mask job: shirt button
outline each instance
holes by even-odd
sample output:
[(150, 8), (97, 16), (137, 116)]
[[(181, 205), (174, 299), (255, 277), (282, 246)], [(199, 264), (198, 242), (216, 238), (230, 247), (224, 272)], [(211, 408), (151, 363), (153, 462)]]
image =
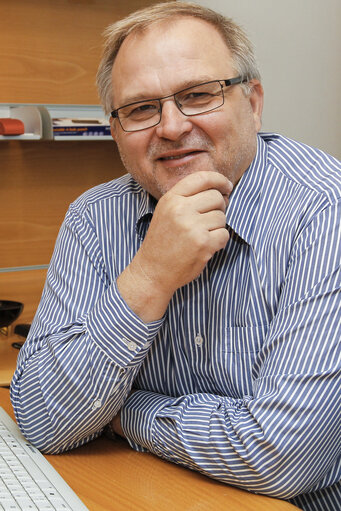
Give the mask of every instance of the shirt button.
[(93, 404), (93, 408), (100, 408), (102, 404), (101, 400), (100, 399), (96, 399), (98, 400), (95, 400)]
[(137, 350), (137, 345), (134, 341), (130, 341), (127, 339), (123, 339), (125, 343), (126, 344), (129, 351), (133, 351), (132, 352)]
[(203, 337), (201, 335), (197, 334), (194, 340), (195, 344), (198, 346), (202, 346), (203, 342)]

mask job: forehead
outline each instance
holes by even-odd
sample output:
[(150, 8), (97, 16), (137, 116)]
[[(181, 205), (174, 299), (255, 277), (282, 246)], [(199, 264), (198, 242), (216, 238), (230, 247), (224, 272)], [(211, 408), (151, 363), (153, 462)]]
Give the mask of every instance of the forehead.
[(205, 21), (188, 17), (183, 17), (175, 20), (160, 22), (152, 26), (142, 33), (132, 33), (124, 41), (119, 51), (113, 66), (113, 91), (116, 107), (130, 101), (151, 97), (162, 96), (180, 89), (188, 84), (215, 79), (231, 78), (234, 73), (231, 55), (222, 37), (215, 27)]

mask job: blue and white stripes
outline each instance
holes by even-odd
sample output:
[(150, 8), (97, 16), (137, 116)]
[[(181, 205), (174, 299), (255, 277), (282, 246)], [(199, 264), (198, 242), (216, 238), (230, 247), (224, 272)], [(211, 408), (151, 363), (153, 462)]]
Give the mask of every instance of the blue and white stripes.
[[(263, 134), (258, 137), (258, 155), (233, 192), (227, 212), (227, 222), (232, 230), (232, 236), (225, 249), (215, 254), (199, 277), (175, 293), (162, 320), (146, 325), (125, 304), (116, 287), (116, 278), (129, 263), (141, 245), (155, 207), (155, 201), (128, 176), (92, 189), (70, 206), (57, 241), (42, 299), (28, 339), (20, 353), (11, 388), (12, 401), (19, 425), (27, 438), (45, 452), (60, 452), (88, 441), (100, 434), (106, 423), (122, 408), (122, 425), (131, 445), (138, 450), (147, 450), (228, 483), (253, 491), (290, 500), (306, 511), (340, 511), (341, 490), (338, 482), (341, 474), (340, 442), (341, 434), (340, 379), (341, 357), (340, 269), (341, 255), (340, 225), (341, 193), (340, 165), (335, 159), (321, 152), (274, 134)], [(138, 390), (128, 398), (132, 385)]]

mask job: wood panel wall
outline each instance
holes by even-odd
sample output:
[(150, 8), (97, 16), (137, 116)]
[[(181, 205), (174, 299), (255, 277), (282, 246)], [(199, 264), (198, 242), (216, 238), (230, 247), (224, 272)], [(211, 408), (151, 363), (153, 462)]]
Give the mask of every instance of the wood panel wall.
[(49, 263), (57, 233), (69, 204), (83, 192), (98, 183), (108, 181), (122, 174), (123, 169), (114, 141), (63, 141), (57, 142), (51, 141), (23, 142), (15, 141), (0, 141), (1, 175), (0, 234), (0, 259), (2, 268), (41, 265)]
[(102, 49), (102, 34), (105, 27), (139, 8), (157, 2), (150, 0), (0, 0), (0, 103), (31, 103), (98, 104), (98, 98), (95, 86), (95, 78)]
[[(38, 305), (46, 273), (46, 266), (49, 262), (60, 225), (70, 202), (88, 188), (121, 175), (124, 171), (114, 141), (68, 141), (62, 142), (38, 141), (0, 141), (0, 300), (8, 299), (23, 301), (25, 310), (17, 322), (30, 322)], [(81, 104), (98, 104), (95, 77), (102, 48), (102, 33), (105, 27), (116, 20), (139, 8), (156, 2), (148, 0), (0, 0), (0, 103)]]

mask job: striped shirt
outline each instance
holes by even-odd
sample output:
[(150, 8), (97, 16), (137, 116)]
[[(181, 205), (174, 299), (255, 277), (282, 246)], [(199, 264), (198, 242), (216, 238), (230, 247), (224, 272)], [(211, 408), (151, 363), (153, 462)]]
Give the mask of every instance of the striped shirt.
[[(321, 152), (275, 134), (260, 134), (255, 159), (233, 191), (227, 211), (227, 223), (232, 234), (225, 248), (214, 255), (198, 278), (176, 291), (162, 320), (146, 324), (131, 311), (118, 292), (115, 280), (132, 259), (143, 241), (156, 205), (154, 200), (128, 175), (88, 191), (70, 206), (57, 240), (42, 298), (28, 338), (19, 354), (17, 368), (11, 386), (11, 397), (18, 423), (24, 435), (42, 451), (56, 453), (78, 446), (98, 436), (113, 416), (122, 408), (122, 427), (131, 446), (139, 451), (148, 451), (227, 483), (260, 493), (288, 500), (308, 511), (340, 511), (341, 491), (339, 484), (341, 469), (340, 444), (340, 264), (341, 260), (340, 219), (340, 165), (335, 159)], [(131, 386), (139, 390), (130, 395)]]

